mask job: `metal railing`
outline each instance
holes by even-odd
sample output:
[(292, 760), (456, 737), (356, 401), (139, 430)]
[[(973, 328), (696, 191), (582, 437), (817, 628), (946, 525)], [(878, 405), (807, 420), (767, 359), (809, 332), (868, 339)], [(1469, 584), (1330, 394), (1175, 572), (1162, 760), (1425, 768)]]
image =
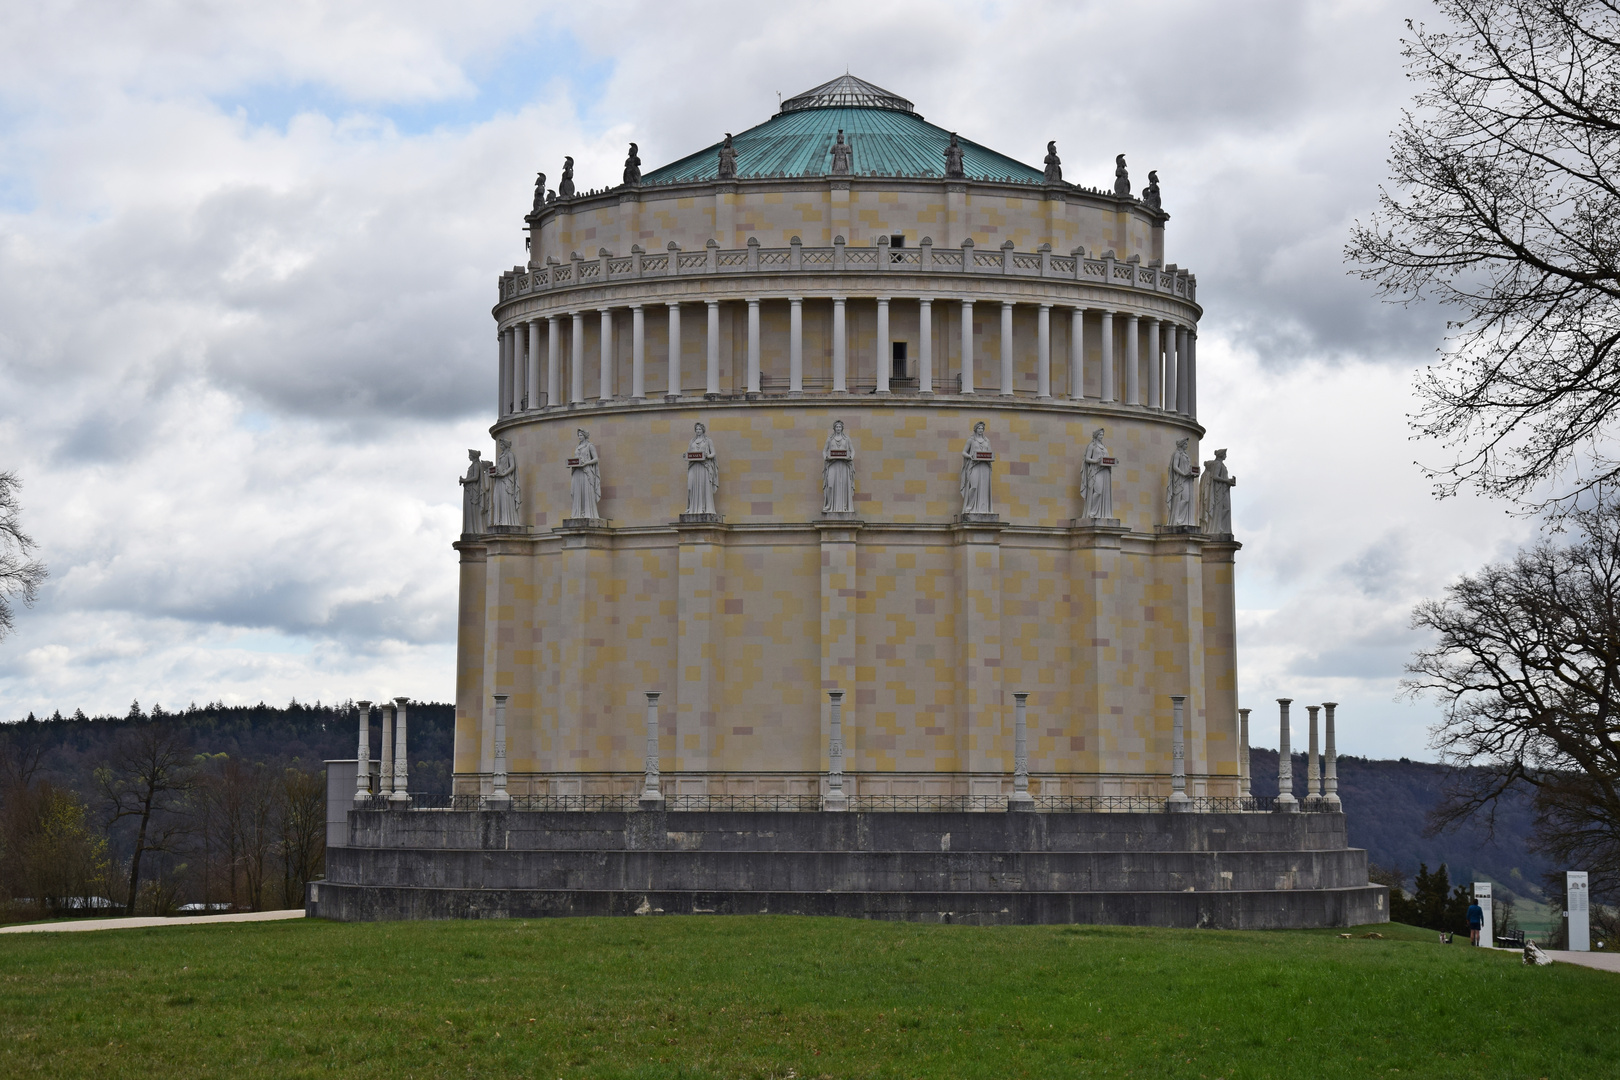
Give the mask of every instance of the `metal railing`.
[[(496, 809), (529, 812), (628, 812), (646, 809), (638, 794), (593, 794), (565, 795), (513, 794), (505, 804), (495, 804), (485, 795), (412, 794), (407, 808), (414, 810), (447, 810), (470, 811)], [(733, 795), (729, 794), (670, 794), (652, 808), (675, 812), (735, 811), (756, 812), (814, 812), (823, 809), (822, 796), (802, 794)], [(859, 812), (1008, 812), (1008, 795), (952, 795), (874, 794), (848, 797), (848, 810)], [(1034, 795), (1030, 810), (1039, 813), (1173, 813), (1164, 796), (1126, 796)], [(1205, 797), (1190, 797), (1176, 813), (1276, 813), (1276, 797)], [(373, 795), (353, 804), (356, 809), (386, 810), (396, 805), (385, 796)], [(1294, 813), (1333, 813), (1325, 804), (1298, 802)]]

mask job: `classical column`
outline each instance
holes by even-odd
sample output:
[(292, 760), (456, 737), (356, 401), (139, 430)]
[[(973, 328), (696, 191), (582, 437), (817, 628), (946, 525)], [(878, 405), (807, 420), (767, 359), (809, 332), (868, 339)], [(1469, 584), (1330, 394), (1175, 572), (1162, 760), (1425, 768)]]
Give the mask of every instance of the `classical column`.
[(919, 299), (919, 394), (933, 394), (933, 364), (931, 298)]
[(1176, 328), (1174, 323), (1166, 322), (1164, 328), (1164, 396), (1162, 409), (1167, 412), (1177, 412), (1176, 389), (1177, 384), (1176, 373), (1177, 362), (1176, 345)]
[(516, 413), (526, 409), (528, 392), (527, 379), (527, 334), (522, 323), (512, 326), (513, 341), (512, 412)]
[(571, 318), (570, 367), (570, 404), (578, 404), (584, 402), (584, 312), (572, 312)]
[(646, 700), (644, 773), (643, 789), (638, 801), (642, 810), (660, 809), (665, 801), (661, 791), (659, 756), (659, 732), (658, 703), (660, 692), (645, 692)]
[(720, 392), (719, 339), (720, 329), (720, 314), (718, 301), (706, 301), (707, 315), (705, 396), (718, 396)]
[(1161, 379), (1162, 359), (1160, 351), (1160, 322), (1150, 318), (1147, 322), (1147, 350), (1148, 362), (1147, 366), (1148, 380), (1146, 405), (1157, 410), (1162, 407), (1162, 396)]
[(1043, 401), (1051, 398), (1051, 341), (1050, 326), (1051, 304), (1040, 304), (1038, 308), (1037, 325), (1037, 397)]
[(1337, 791), (1338, 785), (1336, 769), (1335, 715), (1337, 702), (1324, 702), (1322, 707), (1325, 713), (1325, 768), (1323, 801), (1330, 812), (1339, 812), (1343, 807)]
[(1251, 762), (1249, 734), (1249, 719), (1251, 710), (1247, 708), (1239, 708), (1240, 723), (1239, 742), (1240, 796), (1246, 799), (1251, 797)]
[(1141, 404), (1139, 379), (1140, 367), (1139, 332), (1139, 317), (1133, 313), (1125, 316), (1124, 364), (1125, 369), (1126, 405), (1137, 405)]
[(668, 379), (667, 396), (676, 397), (681, 394), (681, 311), (679, 302), (671, 302), (667, 304), (668, 310), (668, 361), (667, 365)]
[(398, 697), (394, 699), (398, 711), (395, 725), (394, 784), (391, 800), (397, 803), (408, 803), (408, 753), (407, 730), (407, 711), (408, 697)]
[(756, 395), (761, 392), (760, 319), (760, 298), (751, 298), (746, 300), (747, 308), (747, 348), (746, 393)]
[(843, 789), (843, 776), (844, 756), (841, 714), (842, 691), (829, 691), (830, 707), (830, 725), (828, 791), (823, 800), (823, 810), (842, 811), (847, 809), (848, 802)]
[(379, 710), (381, 716), (380, 731), (378, 796), (390, 796), (394, 788), (394, 741), (393, 737), (395, 706), (391, 703), (382, 703)]
[(554, 406), (562, 404), (561, 395), (561, 320), (559, 316), (548, 316), (548, 335), (547, 372), (546, 376), (548, 405)]
[(960, 392), (964, 394), (974, 394), (973, 371), (974, 364), (973, 333), (973, 300), (962, 300), (961, 305), (961, 343)]
[(631, 397), (638, 402), (645, 399), (645, 321), (643, 304), (632, 304), (630, 308), (632, 316), (632, 382)]
[(833, 300), (832, 340), (833, 350), (832, 393), (847, 393), (847, 363), (846, 298), (836, 296)]
[(509, 695), (497, 694), (493, 696), (495, 704), (495, 718), (492, 790), (486, 802), (497, 807), (510, 804), (510, 796), (507, 791), (506, 718), (506, 705)]
[(1028, 792), (1028, 763), (1026, 713), (1027, 692), (1018, 692), (1014, 694), (1015, 704), (1015, 742), (1013, 791), (1007, 801), (1007, 810), (1012, 811), (1032, 811), (1034, 801)]
[(1100, 313), (1101, 380), (1100, 391), (1100, 400), (1106, 403), (1115, 401), (1115, 354), (1113, 336), (1113, 311), (1103, 309)]
[(1292, 793), (1292, 773), (1289, 710), (1291, 699), (1281, 698), (1277, 700), (1280, 707), (1280, 725), (1278, 775), (1279, 793), (1277, 797), (1276, 809), (1280, 812), (1292, 812), (1298, 809), (1297, 801)]
[[(876, 387), (877, 393), (889, 393), (892, 361), (891, 356), (889, 322), (889, 297), (878, 297), (876, 301)], [(881, 252), (879, 257), (883, 257), (885, 253)]]
[(1188, 329), (1184, 327), (1177, 327), (1177, 351), (1178, 355), (1177, 378), (1177, 412), (1183, 415), (1190, 415), (1190, 389), (1191, 357), (1188, 342)]
[[(541, 320), (532, 320), (528, 324), (527, 375), (526, 380), (527, 408), (536, 409), (540, 407), (541, 387), (540, 357), (541, 345)], [(548, 396), (547, 403), (551, 400)]]
[(803, 393), (803, 297), (791, 297), (790, 301), (789, 370), (789, 394), (799, 394)]
[(1004, 301), (1001, 306), (1000, 361), (1001, 365), (1000, 394), (1005, 395), (1012, 395), (1014, 390), (1013, 324), (1014, 303)]
[(1069, 378), (1069, 397), (1073, 400), (1084, 400), (1084, 308), (1076, 307), (1071, 309)]
[(1173, 716), (1172, 735), (1172, 791), (1166, 802), (1166, 810), (1173, 812), (1190, 810), (1190, 800), (1186, 794), (1185, 755), (1185, 707), (1186, 697), (1182, 695), (1171, 695)]
[(1307, 706), (1308, 716), (1308, 748), (1306, 776), (1306, 793), (1303, 802), (1306, 807), (1315, 807), (1321, 800), (1319, 761), (1318, 723), (1319, 706)]
[(615, 378), (614, 323), (612, 309), (603, 309), (600, 313), (599, 355), (600, 367), (600, 378), (599, 399), (603, 401), (612, 400), (615, 392)]
[(510, 392), (509, 380), (511, 336), (508, 328), (498, 330), (498, 409), (497, 414), (498, 418), (506, 416), (509, 410)]
[(1196, 346), (1197, 336), (1195, 327), (1188, 330), (1187, 345), (1187, 380), (1188, 396), (1187, 415), (1195, 420), (1197, 416), (1197, 387)]
[(370, 702), (364, 700), (356, 702), (359, 716), (357, 762), (357, 771), (354, 802), (364, 802), (369, 796), (369, 752)]

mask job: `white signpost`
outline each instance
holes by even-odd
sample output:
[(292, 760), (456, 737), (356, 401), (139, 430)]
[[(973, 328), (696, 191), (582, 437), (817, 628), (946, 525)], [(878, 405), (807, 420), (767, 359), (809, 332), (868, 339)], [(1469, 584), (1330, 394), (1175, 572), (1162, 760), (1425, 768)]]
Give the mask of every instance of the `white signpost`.
[(1482, 908), (1483, 916), (1479, 945), (1486, 948), (1494, 947), (1493, 929), (1492, 886), (1490, 882), (1473, 882), (1473, 893), (1476, 903)]
[(1588, 887), (1588, 872), (1570, 871), (1566, 873), (1566, 890), (1567, 948), (1571, 951), (1590, 951)]

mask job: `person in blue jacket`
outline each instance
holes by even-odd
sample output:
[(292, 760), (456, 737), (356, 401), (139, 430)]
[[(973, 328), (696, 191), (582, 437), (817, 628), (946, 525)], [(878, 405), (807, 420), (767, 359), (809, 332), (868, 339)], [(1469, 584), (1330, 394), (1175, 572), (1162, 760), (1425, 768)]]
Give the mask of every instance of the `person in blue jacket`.
[(1479, 946), (1482, 929), (1484, 914), (1483, 909), (1476, 898), (1472, 900), (1467, 910), (1467, 919), (1469, 924), (1471, 944), (1475, 946)]

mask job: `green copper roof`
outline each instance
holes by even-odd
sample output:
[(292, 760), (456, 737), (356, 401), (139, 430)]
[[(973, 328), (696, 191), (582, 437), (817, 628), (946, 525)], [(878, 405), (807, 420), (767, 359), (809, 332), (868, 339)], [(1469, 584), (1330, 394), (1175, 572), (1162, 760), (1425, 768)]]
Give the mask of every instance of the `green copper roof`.
[[(853, 149), (852, 174), (943, 178), (950, 132), (929, 123), (909, 110), (910, 102), (846, 76), (784, 103), (784, 110), (766, 122), (734, 136), (738, 178), (821, 176), (831, 171), (830, 149), (840, 128)], [(964, 171), (967, 178), (1042, 183), (1044, 172), (963, 138), (958, 139), (964, 154)], [(717, 179), (719, 142), (643, 176), (643, 185)], [(887, 107), (819, 105), (818, 100), (850, 101), (858, 87), (876, 92), (863, 100), (883, 100)]]

